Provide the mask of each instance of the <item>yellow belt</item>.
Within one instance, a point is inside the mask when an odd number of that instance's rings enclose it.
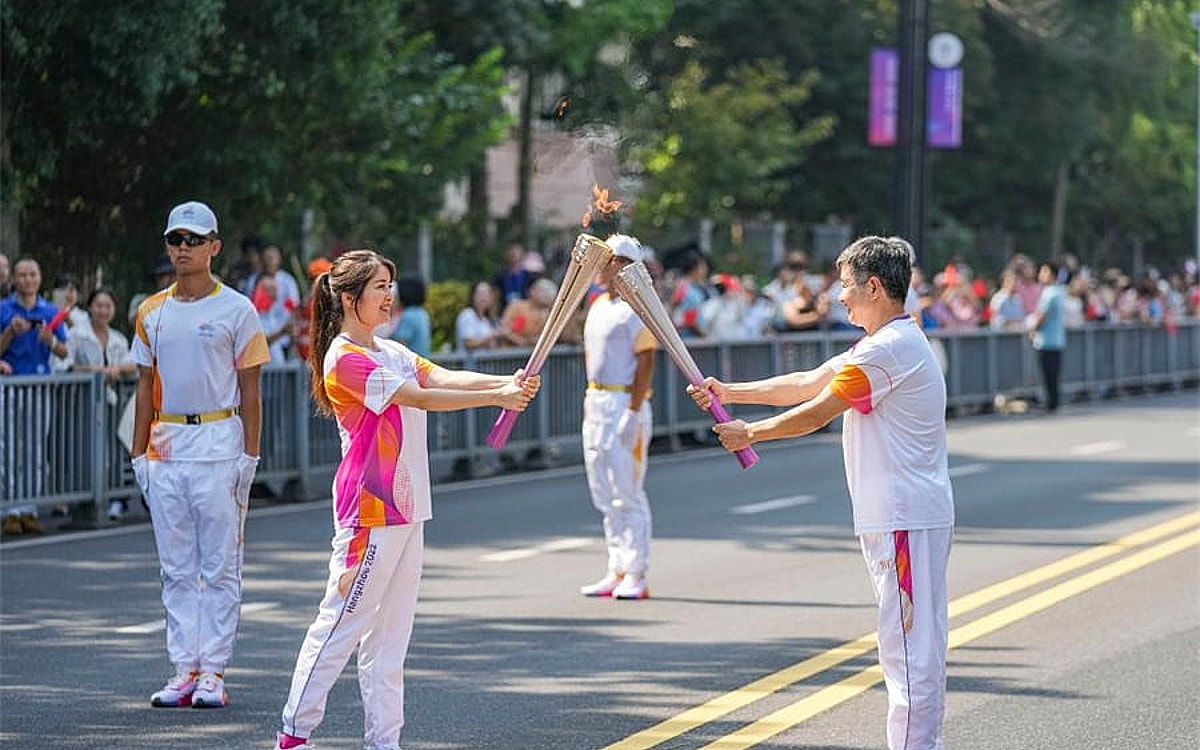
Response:
[[[597,383],[593,381],[589,381],[587,385],[588,389],[595,390],[615,392],[632,393],[633,386],[616,384],[607,384]]]
[[[154,420],[174,424],[198,425],[223,420],[240,414],[240,408],[235,407],[198,414],[190,414],[182,415],[154,412]]]

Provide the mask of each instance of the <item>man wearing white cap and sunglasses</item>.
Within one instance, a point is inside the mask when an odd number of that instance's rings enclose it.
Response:
[[[170,213],[164,232],[165,247],[176,272],[176,283],[144,300],[136,314],[133,356],[139,367],[131,454],[135,477],[150,509],[160,565],[168,654],[176,673],[150,700],[154,707],[218,708],[225,705],[224,670],[232,655],[241,605],[243,528],[250,487],[258,461],[261,419],[260,366],[269,360],[267,344],[256,311],[247,298],[222,284],[211,272],[212,260],[221,250],[216,217],[207,205],[195,201],[177,205]]]
[[[582,430],[585,467],[593,503],[603,516],[603,526],[608,555],[606,574],[599,580],[580,589],[584,596],[639,600],[650,596],[647,581],[651,534],[651,512],[644,486],[652,424],[650,396],[656,340],[632,308],[612,291],[611,281],[623,267],[644,257],[640,243],[631,236],[614,234],[605,241],[613,252],[613,259],[600,271],[598,283],[609,291],[596,298],[587,312],[584,328],[585,368],[588,380]]]

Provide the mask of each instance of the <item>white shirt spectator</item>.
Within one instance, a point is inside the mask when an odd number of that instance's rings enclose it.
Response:
[[[466,348],[463,342],[469,340],[483,339],[494,335],[497,329],[496,323],[476,312],[474,308],[468,306],[460,312],[456,320],[455,330],[458,349],[463,352]]]

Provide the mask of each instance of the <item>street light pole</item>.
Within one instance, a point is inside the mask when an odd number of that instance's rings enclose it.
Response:
[[[914,247],[920,258],[925,258],[924,234],[926,191],[925,182],[927,154],[926,149],[926,102],[927,48],[929,33],[929,0],[901,0],[898,21],[899,75],[897,94],[896,182],[895,233],[907,239]]]
[[[1200,67],[1198,67],[1197,80],[1197,99],[1196,166],[1196,225],[1195,250],[1198,273],[1200,273]],[[1191,12],[1190,17],[1193,28],[1197,33],[1197,55],[1200,59],[1200,12]]]

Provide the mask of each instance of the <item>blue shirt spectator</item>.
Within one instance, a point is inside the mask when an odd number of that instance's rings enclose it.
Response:
[[[505,268],[495,276],[492,283],[500,293],[500,312],[511,302],[528,297],[528,290],[531,285],[540,275],[525,268],[524,263],[526,252],[523,246],[519,243],[514,242],[509,244],[505,252]]]
[[[423,308],[405,308],[392,335],[393,339],[403,344],[413,352],[427,358],[431,355],[431,321],[427,311]]]
[[[1033,347],[1038,350],[1049,350],[1060,351],[1065,349],[1066,339],[1064,316],[1064,287],[1056,281],[1044,285],[1035,313],[1040,323],[1036,328],[1033,338]]]
[[[60,318],[52,331],[46,334],[46,327],[53,323],[60,309],[36,293],[41,285],[40,269],[36,261],[30,258],[21,258],[14,266],[14,293],[0,303],[0,356],[11,368],[14,375],[51,374],[51,355],[67,356],[67,325]]]
[[[423,280],[417,277],[402,277],[397,282],[397,298],[402,310],[396,326],[390,337],[401,343],[418,355],[428,358],[431,354],[432,338],[432,329],[431,320],[427,311],[423,306],[426,298],[426,288]]]

